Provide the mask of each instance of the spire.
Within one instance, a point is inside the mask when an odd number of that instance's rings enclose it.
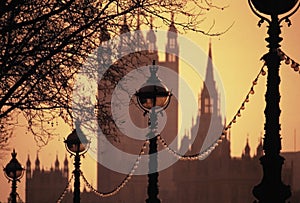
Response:
[[[250,148],[249,143],[249,139],[247,138],[245,149],[245,155],[250,155]]]
[[[211,44],[211,37],[209,40],[209,57],[212,61],[212,57]]]
[[[35,163],[35,169],[36,171],[40,171],[40,161],[38,155],[38,154],[37,152]]]
[[[263,149],[262,138],[262,134],[259,139],[259,143],[256,150],[256,157],[258,157],[258,158],[262,156],[263,156]]]
[[[147,47],[150,54],[153,54],[151,59],[154,60],[158,60],[157,48],[156,43],[156,35],[153,29],[153,19],[151,15],[150,20],[150,29],[147,33],[146,38],[146,43],[148,47]]]
[[[122,34],[126,33],[130,31],[129,27],[127,23],[127,18],[125,14],[124,16],[123,25],[121,27],[120,34]]]
[[[28,153],[28,156],[26,164],[26,179],[27,179],[31,178],[31,163],[30,158]]]
[[[68,166],[68,161],[66,153],[65,155],[64,166]]]
[[[55,166],[55,171],[59,171],[59,164],[58,155],[56,155]]]
[[[27,163],[26,161],[26,167],[28,168],[29,167],[30,168],[31,167],[31,163],[30,158],[28,153]]]
[[[212,49],[211,40],[209,43],[208,57],[205,80],[203,84],[203,88],[201,94],[201,115],[205,114],[208,116],[214,116],[212,117],[220,116],[219,109],[219,105],[220,99],[219,101],[219,96],[214,78],[212,58]]]
[[[174,14],[172,11],[171,16],[171,23],[169,27],[169,31],[172,32],[177,33],[178,32],[176,26],[175,28]]]
[[[208,83],[214,82],[213,70],[212,55],[212,45],[211,40],[210,38],[209,44],[208,59],[207,68],[206,72],[205,83],[210,82]]]
[[[250,135],[247,135],[246,145],[244,151],[242,155],[242,158],[250,158],[250,149],[248,136]]]
[[[174,24],[174,13],[171,13],[171,25],[170,23],[168,34],[167,33],[168,41],[166,46],[166,50],[165,61],[167,62],[171,62],[177,64],[176,66],[178,65],[179,47],[177,39],[178,35],[177,30]]]
[[[147,50],[147,48],[143,34],[140,29],[140,14],[141,12],[140,7],[137,12],[137,26],[135,31],[132,37],[133,47],[134,47],[136,52],[138,52],[142,51]]]
[[[130,31],[129,27],[127,23],[127,19],[125,14],[124,17],[123,24],[121,25],[120,34],[120,42],[117,49],[119,54],[118,58],[119,57],[122,57],[123,55],[128,53],[130,50],[129,46],[131,46],[132,40]]]
[[[67,178],[68,178],[69,172],[68,166],[68,162],[67,155],[65,155],[64,166],[63,171],[63,175]]]
[[[147,34],[147,42],[150,43],[148,42],[152,43],[156,43],[156,36],[153,30],[153,18],[151,15],[150,20],[150,29],[148,33]]]

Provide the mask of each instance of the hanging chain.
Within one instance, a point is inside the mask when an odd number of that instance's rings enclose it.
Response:
[[[245,110],[246,105],[250,100],[250,95],[252,95],[255,93],[254,89],[255,85],[257,85],[259,77],[261,76],[261,75],[265,77],[266,73],[264,69],[265,65],[264,63],[258,74],[254,80],[253,81],[250,89],[240,107],[229,123],[224,127],[220,136],[215,140],[213,144],[212,144],[205,150],[203,152],[191,155],[182,155],[180,154],[176,151],[168,146],[167,142],[160,136],[162,135],[158,135],[158,139],[166,150],[172,154],[177,158],[180,160],[187,161],[203,160],[208,157],[208,156],[226,137],[228,131],[232,126],[234,124],[237,122],[237,118],[242,116],[241,115],[242,111]]]
[[[70,184],[73,178],[74,178],[74,175],[73,172],[69,180],[68,181],[67,185],[66,185],[64,190],[61,194],[57,201],[57,203],[61,203],[61,202],[67,193],[71,185],[72,184]]]
[[[80,173],[87,187],[98,196],[101,197],[109,197],[114,195],[118,193],[129,181],[132,177],[140,162],[142,156],[145,152],[147,142],[148,144],[148,139],[143,145],[137,158],[130,172],[128,173],[124,179],[116,188],[109,192],[100,192],[93,187],[87,180],[85,176],[84,176],[82,171],[80,171]]]
[[[294,71],[299,73],[300,75],[300,70],[299,66],[300,67],[299,63],[298,63],[286,54],[280,49],[278,49],[278,53],[281,58],[281,60],[285,62],[286,65],[290,65],[291,68],[295,70]]]
[[[264,68],[265,64],[263,64],[262,68],[255,79],[253,80],[252,85],[248,93],[245,98],[240,107],[229,123],[223,129],[221,134],[216,141],[212,144],[205,150],[203,152],[191,155],[182,155],[173,149],[169,147],[167,143],[160,135],[156,135],[158,139],[163,146],[163,147],[180,160],[187,161],[204,160],[223,140],[226,136],[228,131],[236,121],[238,117],[241,117],[241,112],[245,109],[246,103],[249,103],[250,95],[254,95],[254,86],[257,85],[259,77],[266,75]],[[132,177],[140,162],[142,155],[145,153],[146,145],[150,140],[146,140],[142,147],[138,156],[131,170],[120,184],[110,192],[100,192],[93,187],[88,181],[81,170],[80,173],[87,187],[99,197],[109,197],[114,195],[118,193],[129,181]],[[58,199],[57,203],[61,202],[65,196],[70,186],[70,183],[74,176],[73,173],[65,188],[63,192]],[[282,60],[284,60],[287,65],[291,59],[279,49],[278,52],[282,57]],[[300,73],[299,68],[299,64],[293,60],[291,65],[294,70]],[[20,199],[19,195],[18,196]]]

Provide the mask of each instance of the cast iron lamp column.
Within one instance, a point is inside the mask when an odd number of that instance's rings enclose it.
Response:
[[[157,158],[158,160],[157,153],[157,138],[156,134],[157,122],[157,113],[158,113],[167,108],[170,102],[171,94],[166,87],[157,76],[157,72],[158,68],[155,64],[155,61],[153,61],[153,64],[150,68],[151,76],[138,92],[136,94],[138,104],[141,109],[144,110],[145,114],[149,113],[149,119],[148,123],[150,130],[147,136],[149,140],[149,163],[148,182],[148,186],[147,190],[148,198],[146,199],[146,203],[159,203],[161,202],[158,196],[159,192],[158,185],[158,175],[157,169],[158,163]]]
[[[279,106],[280,98],[279,86],[280,82],[279,70],[281,58],[279,51],[280,43],[283,39],[279,36],[281,32],[280,27],[281,22],[284,20],[290,25],[289,17],[295,13],[299,7],[299,4],[294,11],[288,15],[280,19],[278,16],[286,13],[296,6],[298,0],[248,0],[251,9],[260,19],[259,26],[265,21],[269,23],[268,30],[268,38],[265,39],[268,43],[269,52],[262,57],[265,62],[268,69],[267,84],[267,90],[265,96],[266,105],[264,113],[265,113],[265,133],[263,146],[264,154],[260,159],[263,169],[263,177],[261,183],[253,188],[253,193],[260,203],[284,203],[291,195],[290,187],[282,183],[281,176],[282,166],[284,162],[284,158],[280,155],[281,145],[280,126],[279,119],[281,111]],[[261,15],[257,11],[266,15],[271,15],[271,20]]]
[[[10,181],[12,181],[12,189],[10,195],[11,203],[16,203],[17,191],[16,193],[17,185],[17,181],[20,181],[24,173],[24,168],[19,162],[16,158],[17,154],[15,151],[14,149],[12,153],[11,152],[12,158],[10,161],[3,170],[4,170],[6,178]]]
[[[75,168],[73,172],[74,176],[74,186],[73,203],[80,203],[80,164],[81,166],[80,160],[80,156],[84,155],[87,151],[89,147],[90,142],[85,136],[81,130],[80,130],[78,122],[76,124],[76,129],[74,129],[64,142],[67,150],[70,154],[75,156],[74,161],[74,168]]]

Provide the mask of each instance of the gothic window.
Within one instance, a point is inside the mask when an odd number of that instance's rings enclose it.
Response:
[[[175,38],[170,38],[169,41],[170,45],[169,45],[171,49],[175,48]]]
[[[204,101],[204,112],[207,113],[213,113],[213,99],[209,98],[205,98]]]
[[[168,54],[168,61],[171,62],[175,62],[176,61],[176,57],[175,54]]]

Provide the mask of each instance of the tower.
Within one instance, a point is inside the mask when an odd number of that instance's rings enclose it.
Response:
[[[223,124],[222,123],[222,117],[219,110],[219,96],[214,77],[213,69],[212,54],[212,46],[210,41],[209,43],[208,58],[206,70],[205,80],[203,83],[203,87],[200,94],[199,99],[199,105],[200,107],[195,126],[192,130],[192,139],[193,141],[191,149],[191,153],[194,154],[199,153],[201,149],[205,139],[208,134],[209,128],[212,122],[218,126],[214,126],[210,133],[217,134],[222,133],[217,131],[222,128]],[[229,141],[226,138],[225,142]]]
[[[242,159],[250,159],[251,158],[250,153],[249,139],[247,137],[246,145],[242,154]]]
[[[59,168],[59,164],[58,155],[56,155],[56,159],[54,165],[55,166],[54,169],[55,171],[59,171],[60,169]]]
[[[262,138],[261,136],[260,139],[260,140],[258,145],[256,149],[256,153],[255,157],[258,158],[259,158],[264,155],[263,149]]]
[[[171,19],[171,23],[169,27],[168,34],[168,39],[166,47],[166,50],[165,61],[170,63],[174,63],[178,65],[178,60],[179,48],[177,40],[178,34],[177,28],[175,27],[174,20],[174,14],[172,13]]]
[[[37,203],[41,202],[46,203],[55,201],[57,197],[58,198],[68,182],[68,177],[64,176],[62,170],[59,169],[59,165],[58,156],[56,156],[54,171],[52,166],[50,170],[39,169],[41,168],[40,163],[41,165],[38,155],[37,155],[35,163],[35,168],[30,176],[30,172],[31,172],[30,168],[31,162],[30,164],[29,156],[26,164],[27,168],[26,169],[26,202]]]
[[[120,30],[120,42],[118,46],[119,57],[117,58],[121,58],[122,55],[124,55],[124,53],[128,51],[128,49],[131,44],[131,36],[129,27],[127,23],[127,19],[125,15],[124,18],[123,23]]]
[[[146,37],[147,49],[150,56],[152,60],[158,61],[158,56],[157,47],[156,43],[157,41],[155,33],[153,29],[153,19],[151,15],[150,24],[150,29],[147,34]]]
[[[159,77],[169,88],[172,92],[171,93],[175,95],[179,95],[179,77],[178,79],[179,71],[179,53],[178,36],[178,32],[175,26],[174,21],[174,15],[172,12],[171,21],[168,29],[167,38],[167,42],[165,48],[165,61],[159,61],[157,64],[165,68],[169,68],[177,74],[169,74],[158,70]],[[167,117],[167,122],[161,134],[167,142],[172,149],[178,150],[178,103],[177,99],[173,96],[173,99],[171,96],[171,101],[168,108],[166,109]],[[154,32],[151,29],[150,32]]]
[[[148,65],[151,65],[153,60],[155,60],[157,65],[170,69],[177,73],[179,69],[179,64],[178,60],[172,60],[166,57],[161,60],[158,55],[157,48],[157,37],[153,28],[152,20],[151,19],[150,29],[145,36],[145,43],[146,51],[140,51],[136,50],[136,53],[132,53],[124,56],[110,67],[112,70],[119,67],[123,72],[121,73],[119,78],[123,78],[121,74],[125,74],[134,69]],[[132,197],[134,194],[135,202],[144,202],[145,200],[147,184],[147,176],[135,176],[119,194],[102,200],[106,203],[119,202],[125,202],[132,201]],[[175,98],[171,100],[169,107],[166,110],[168,119],[163,131],[161,133],[170,144],[173,140],[175,144],[171,147],[177,150],[178,112],[178,104]],[[112,190],[114,188],[123,180],[125,175],[116,172],[106,168],[99,163],[97,167],[98,179],[98,190],[103,192]],[[138,140],[130,137],[117,130],[116,132],[117,136],[117,142],[109,140],[113,137],[108,134],[108,140],[121,151],[133,154],[135,154],[139,152],[145,140]],[[129,106],[130,118],[135,125],[142,128],[147,128],[148,122],[148,116],[143,117],[143,112],[135,106],[135,97],[130,102]],[[174,169],[169,168],[161,173],[159,177],[160,193],[161,199],[165,196],[172,186],[171,182],[173,177],[172,170]],[[179,50],[177,42],[177,30],[173,22],[169,27],[169,30],[174,31],[173,34],[167,35],[168,39],[165,51],[178,56]],[[174,92],[178,93],[178,73],[176,77],[170,79],[169,75],[159,69],[158,72],[158,77],[162,80],[164,84],[169,85],[164,82],[168,80],[172,82],[172,88],[168,88]],[[135,39],[136,36],[123,36],[129,29],[125,20],[120,31],[121,36],[119,47],[119,52],[124,48],[125,38]],[[105,146],[101,146],[98,142],[98,160],[101,160],[105,153],[109,153]],[[117,154],[113,159],[122,161]],[[104,92],[98,92],[99,98]],[[132,44],[138,43],[133,40],[132,39]],[[137,37],[144,39],[142,35]],[[106,96],[105,99],[107,99],[111,96]],[[98,91],[103,91],[100,87]],[[109,91],[107,87],[104,91]],[[123,70],[125,66],[127,70]],[[99,122],[103,122],[100,118]],[[143,137],[147,135],[139,135]],[[138,31],[139,26],[137,26]]]
[[[28,158],[26,164],[26,178],[31,178],[31,162],[28,154]]]
[[[69,172],[68,162],[67,155],[65,155],[64,163],[63,174],[64,177],[68,178]]]
[[[39,154],[37,154],[35,162],[35,171],[40,171],[40,161],[38,155]]]
[[[214,78],[213,69],[212,56],[212,52],[211,43],[210,41],[209,45],[208,62],[206,72],[205,80],[203,86],[203,88],[201,94],[201,116],[202,116],[208,119],[218,116],[218,104],[219,100],[218,98],[218,94]],[[210,91],[209,92],[208,87],[210,87]]]
[[[101,69],[105,69],[103,68],[111,65],[111,57],[112,53],[110,43],[109,45],[109,40],[111,39],[110,35],[106,26],[104,26],[101,31],[100,39],[101,45],[98,50],[97,53],[97,57],[98,67],[99,65],[98,71],[101,71]]]
[[[140,14],[141,10],[139,7],[137,14],[137,20],[136,24],[137,23],[135,31],[132,37],[134,39],[132,39],[134,43],[135,47],[135,52],[139,52],[144,51],[147,49],[145,40],[140,28],[141,25],[140,20]]]

